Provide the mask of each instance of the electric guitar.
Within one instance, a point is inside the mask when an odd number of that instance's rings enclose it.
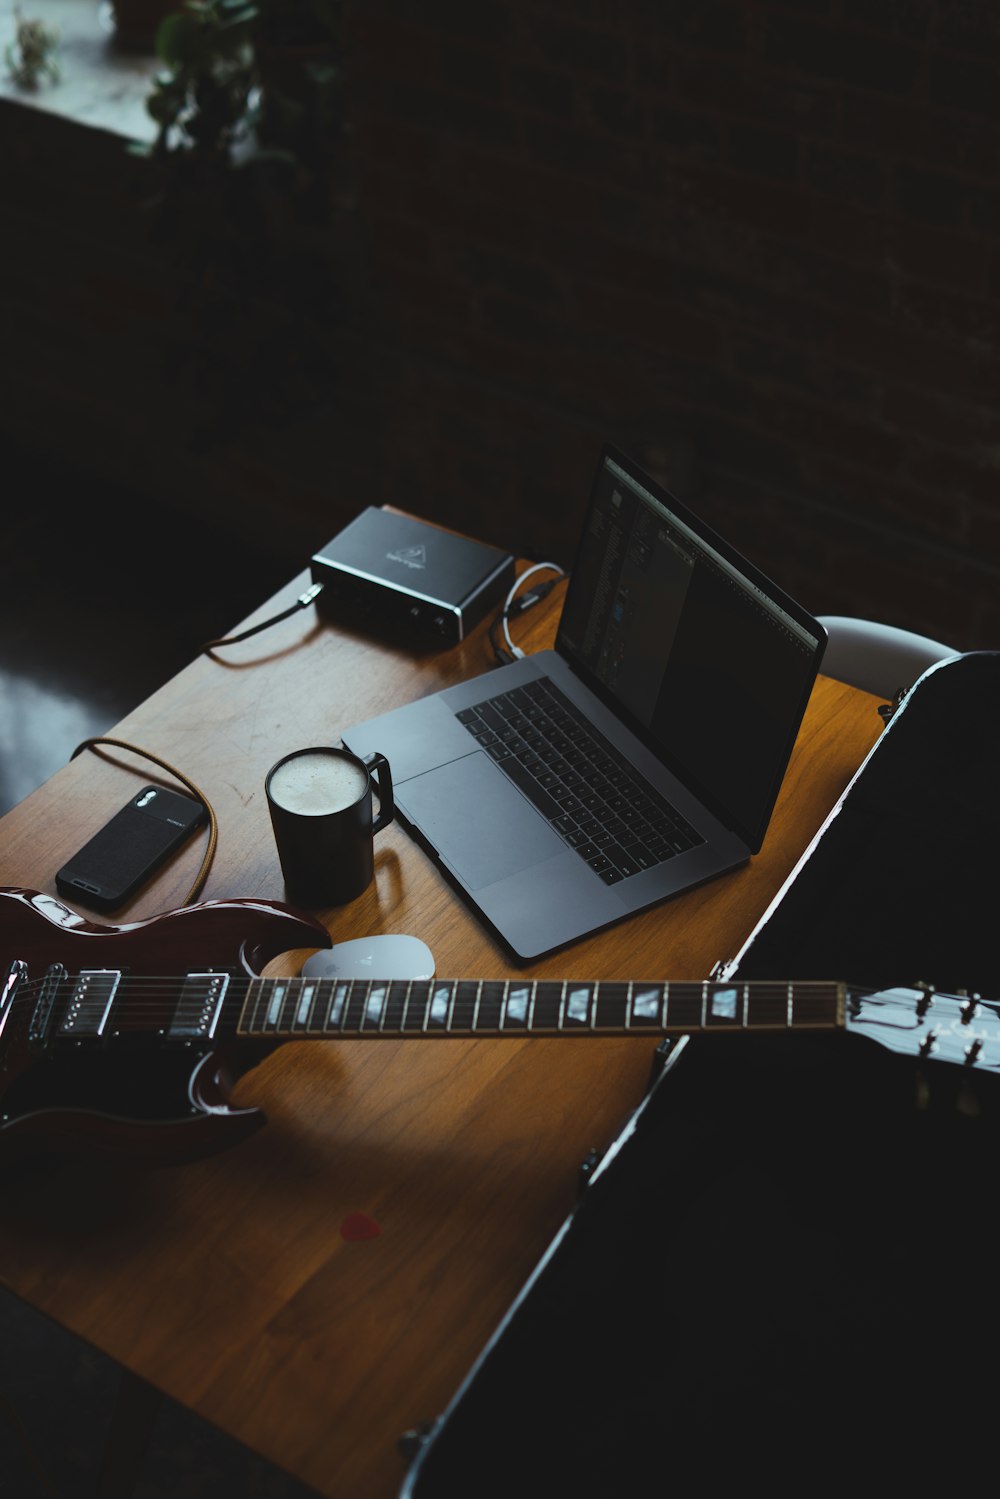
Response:
[[[231,1081],[280,1044],[296,1040],[640,1035],[647,1038],[697,1033],[851,1031],[913,1058],[930,1058],[979,1072],[1000,1070],[999,1006],[976,995],[940,995],[925,986],[871,992],[838,982],[531,981],[263,978],[263,964],[285,950],[330,946],[325,927],[285,905],[248,899],[207,902],[121,927],[91,923],[45,893],[0,887],[0,921],[6,973],[0,993],[0,1143],[5,1147],[71,1146],[170,1161],[192,1159],[233,1144],[266,1122],[262,1110],[230,1105]],[[184,971],[178,974],[177,952],[184,953]]]

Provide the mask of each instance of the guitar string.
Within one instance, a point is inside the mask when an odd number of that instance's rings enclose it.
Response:
[[[328,1026],[297,1026],[294,1020],[269,1028],[266,1024],[249,1027],[262,1035],[316,1029],[322,1034],[341,1034],[353,1009],[352,1027],[363,1028],[368,1015],[369,990],[402,982],[409,985],[403,1004],[409,1005],[415,993],[424,1006],[444,988],[454,991],[459,985],[476,984],[474,980],[437,979],[408,981],[359,979],[346,981],[352,986],[342,1006],[343,1019]],[[174,1018],[184,998],[178,996],[178,977],[154,975],[129,978],[127,992],[113,1007],[116,1022],[144,1022],[155,1027]],[[492,1001],[509,999],[508,989],[550,984],[560,990],[595,989],[598,1003],[622,1004],[630,986],[643,992],[668,986],[667,1002],[701,998],[705,985],[699,981],[637,980],[633,981],[543,980],[526,982],[486,980],[506,987],[502,996],[491,996]],[[480,996],[449,993],[449,1027],[474,1030]],[[754,983],[750,999],[762,1013],[767,1000],[787,1002],[788,983],[766,982]],[[284,983],[292,986],[288,995],[280,999],[281,1008],[294,1012],[309,981],[294,975],[285,980],[279,978],[263,980],[278,987]],[[27,980],[15,996],[12,1008],[21,1010],[38,1002],[47,980]],[[223,1010],[241,1013],[250,999],[249,985],[260,980],[239,977],[236,992],[223,998]],[[49,984],[53,1003],[75,993],[78,980],[72,975]],[[531,1029],[526,1019],[509,1018],[504,1014],[505,1024],[483,1024],[483,1031]],[[812,990],[828,991],[837,987],[828,981],[811,981],[795,984],[803,998]],[[331,987],[319,996],[332,1002],[334,979],[314,981]],[[567,1026],[564,1014],[561,1029],[581,1030],[585,1022],[571,1020]],[[196,995],[186,1001],[190,1009],[200,1009],[203,1001]],[[709,984],[715,991],[745,987],[724,983]],[[406,1033],[400,1019],[390,1029]],[[555,995],[541,997],[548,1006]],[[558,1010],[550,1023],[555,1027],[558,1022]],[[588,999],[588,1022],[592,1018],[589,1011],[593,996]],[[400,1004],[398,993],[389,1003]],[[378,1028],[369,1021],[369,1033]],[[622,1026],[628,1009],[624,1004]],[[385,1022],[380,1008],[380,1022]]]
[[[553,1034],[622,1036],[630,1034],[689,1033],[705,1030],[705,1018],[671,1020],[669,1015],[636,1019],[619,991],[630,989],[629,981],[565,981],[565,987],[604,989],[605,1004],[621,1006],[615,1015],[589,1008],[585,1016],[573,1017],[559,1007],[547,1013],[511,1015],[502,1005],[509,995],[491,997],[501,1008],[484,1016],[479,996],[449,995],[449,1013],[444,1024],[432,1019],[429,1002],[436,991],[477,981],[463,980],[348,980],[351,991],[333,1019],[330,1014],[331,994],[321,995],[322,1013],[300,1024],[294,1008],[301,999],[301,987],[280,1000],[281,1011],[275,1023],[255,1021],[244,1026],[244,1012],[250,999],[249,980],[232,994],[224,997],[220,1014],[237,1021],[235,1034],[265,1040],[370,1038],[374,1036],[405,1039],[417,1036],[506,1037]],[[219,1036],[187,1037],[181,1029],[172,1039],[169,1032],[178,1015],[177,979],[159,975],[131,981],[128,995],[116,1005],[110,1035],[124,1030],[156,1030],[175,1043],[197,1038],[218,1044]],[[739,1028],[791,1031],[809,1022],[802,1012],[793,1017],[750,1020],[743,1011],[735,1022]],[[632,988],[647,989],[666,985],[678,1000],[703,993],[705,985],[697,981],[659,981],[632,981]],[[369,989],[408,982],[408,992],[401,1005],[399,996],[369,1013]],[[856,1014],[853,1022],[908,1032],[919,1029],[920,1018],[914,1013],[908,1023]],[[11,1011],[37,1003],[45,979],[26,981],[12,1002]],[[784,1001],[789,985],[784,983],[755,981],[750,996]],[[53,1002],[74,991],[76,979],[68,977],[53,984]],[[813,980],[792,985],[799,990],[828,990],[839,986]],[[1000,1003],[977,996],[977,1003],[996,1019],[1000,1017]],[[935,998],[963,1009],[968,999],[939,993]],[[419,1017],[408,1010],[415,990],[422,1010]],[[80,1037],[84,1044],[102,1039],[84,1030]],[[854,991],[857,998],[877,998],[877,991]],[[563,980],[533,981],[563,988]],[[283,982],[301,985],[309,983],[295,976]],[[836,1028],[835,1016],[825,1016],[825,1025]],[[509,987],[518,981],[485,981]],[[714,983],[716,989],[746,986]],[[316,981],[333,987],[335,980]],[[281,979],[263,981],[281,985]],[[189,1002],[197,1011],[198,999]],[[394,1014],[387,1005],[399,1006]]]

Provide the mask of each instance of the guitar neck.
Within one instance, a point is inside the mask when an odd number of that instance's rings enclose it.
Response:
[[[812,981],[791,983],[635,982],[402,980],[398,981],[290,978],[250,980],[236,1031],[247,1039],[289,1040],[294,1038],[540,1035],[688,1034],[708,1030],[747,1031],[834,1030],[846,1025],[847,991],[842,983]]]

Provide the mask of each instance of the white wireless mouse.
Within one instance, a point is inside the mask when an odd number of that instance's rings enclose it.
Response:
[[[320,950],[307,959],[301,970],[302,977],[311,978],[370,978],[387,980],[396,979],[429,979],[434,976],[435,965],[432,953],[425,943],[415,937],[399,934],[377,934],[368,937],[341,942],[328,949]]]

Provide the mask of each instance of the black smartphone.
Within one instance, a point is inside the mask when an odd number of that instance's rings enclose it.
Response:
[[[147,786],[105,824],[56,874],[57,890],[96,910],[111,911],[123,904],[206,819],[205,806],[192,798],[160,787]]]

